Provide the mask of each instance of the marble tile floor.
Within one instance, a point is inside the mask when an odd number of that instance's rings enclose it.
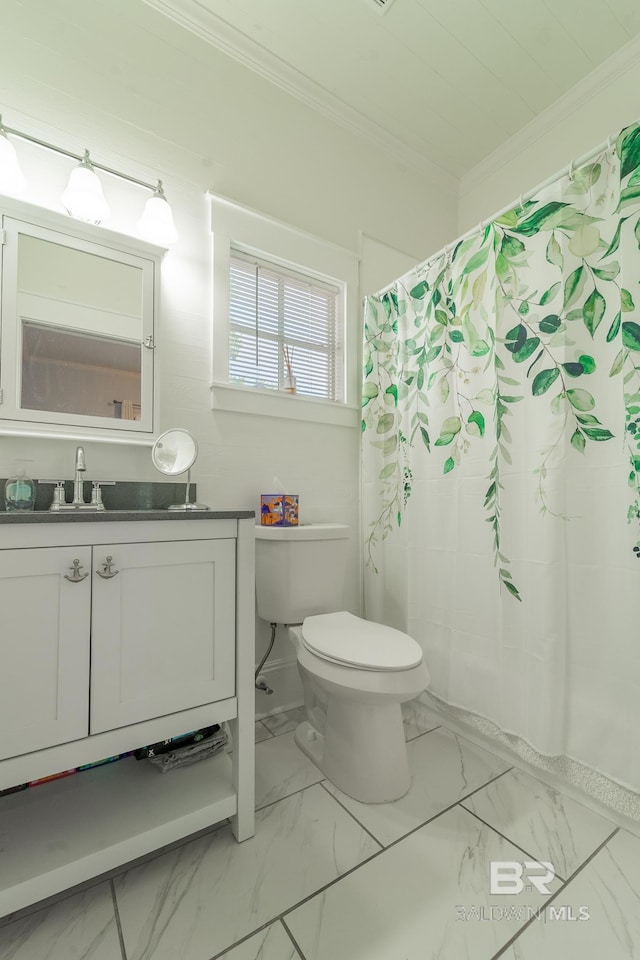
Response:
[[[227,824],[204,833],[49,905],[0,922],[0,960],[491,960],[640,959],[640,840],[595,812],[444,727],[421,703],[406,706],[405,726],[412,777],[410,793],[392,804],[370,806],[358,803],[337,790],[297,748],[292,735],[301,711],[265,718],[256,724],[257,836],[242,844],[235,843]],[[540,892],[529,875],[516,892],[490,892],[490,862],[552,862],[556,876],[548,882],[548,893]]]

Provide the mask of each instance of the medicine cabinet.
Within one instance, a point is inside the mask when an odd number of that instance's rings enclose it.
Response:
[[[2,293],[0,311],[0,434],[67,437],[151,443],[157,425],[156,348],[158,340],[159,283],[162,248],[20,202],[0,199],[2,222]]]

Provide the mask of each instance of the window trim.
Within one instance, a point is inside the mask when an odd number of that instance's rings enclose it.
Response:
[[[212,376],[211,391],[213,408],[251,414],[281,417],[357,427],[360,421],[360,413],[358,263],[358,257],[352,252],[221,197],[210,194],[213,243],[213,287]],[[333,401],[288,394],[230,383],[228,378],[229,356],[229,277],[232,246],[290,270],[303,271],[322,280],[330,277],[342,285],[344,291],[343,318],[344,325],[342,366],[344,381],[344,401]]]

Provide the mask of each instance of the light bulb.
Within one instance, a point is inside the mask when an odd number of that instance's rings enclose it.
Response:
[[[15,148],[8,138],[0,121],[0,193],[14,196],[23,193],[26,187],[26,180],[20,168]]]
[[[68,185],[61,197],[62,202],[68,214],[77,219],[95,224],[99,224],[109,216],[109,208],[103,192],[101,183],[90,161],[89,152],[85,151],[84,157],[80,164],[71,171]]]
[[[171,208],[165,196],[161,181],[159,180],[153,195],[147,199],[142,216],[138,222],[138,232],[142,238],[161,246],[169,246],[177,241],[178,234],[174,224]]]

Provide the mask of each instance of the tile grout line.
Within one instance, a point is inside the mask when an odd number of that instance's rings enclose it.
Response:
[[[306,903],[380,856],[387,850],[401,842],[415,832],[438,818],[456,806],[461,806],[466,812],[471,813],[459,800],[449,806],[442,811],[385,847],[381,846],[381,849],[297,902],[274,916],[258,927],[250,931],[243,937],[228,945],[210,959],[220,960],[230,951],[267,928],[279,922],[283,925],[301,959],[305,960],[304,955],[288,927],[285,917]],[[570,881],[589,863],[621,828],[616,828],[577,870],[569,877],[567,881],[563,881],[559,889],[546,903],[551,903],[565,888]],[[381,843],[364,828],[353,814],[336,799],[320,782],[301,789],[295,793],[303,792],[313,786],[321,786],[358,824],[377,844]],[[523,926],[490,960],[497,960],[536,918],[534,917]],[[514,768],[510,768],[463,797],[465,799],[506,774]],[[504,836],[488,824],[484,824],[494,832]],[[507,838],[502,837],[518,849],[522,849]],[[127,960],[123,945],[121,940],[121,945],[124,960]],[[120,933],[119,914],[115,913],[118,919],[118,928]],[[484,823],[481,818],[473,814],[479,820]],[[269,806],[280,801],[273,801]]]
[[[323,785],[324,781],[327,779],[324,773],[318,768],[321,778],[313,783],[300,788],[269,802],[255,807],[256,812],[266,808],[278,802],[283,799],[293,796],[298,793],[302,792],[310,787],[319,784]],[[353,813],[349,810],[327,790],[330,796],[339,803],[347,813],[355,819],[359,826],[363,829],[378,843],[381,842],[374,836],[368,830],[357,818]],[[276,734],[270,732],[270,736],[264,740],[260,741],[255,745],[257,750],[261,743],[268,742],[268,739],[276,739],[287,734],[294,732],[295,727],[290,730],[286,730]],[[409,740],[405,741],[406,743],[410,743],[439,729],[441,729],[441,726],[436,726],[417,735]],[[493,781],[486,781],[488,782],[477,789],[481,789]],[[474,791],[469,794],[465,794],[465,800],[467,796],[471,796]],[[259,723],[263,721],[255,721]]]
[[[256,742],[262,742],[266,739],[270,739],[274,738],[274,735],[262,721],[263,720],[256,720],[255,723],[256,727],[259,724],[264,731],[266,732],[267,736],[262,738],[262,740]]]
[[[378,857],[385,852],[385,847],[380,850],[375,852],[370,856],[347,870],[339,876],[335,878],[284,910],[273,918],[273,920],[281,920],[284,922],[285,917],[318,895],[324,892],[367,864]]]
[[[290,798],[311,788],[312,787],[320,785],[322,781],[318,780],[297,789],[288,794],[286,794],[263,805],[255,807],[255,813],[269,808],[279,802]]]
[[[284,919],[285,918],[281,918],[279,922],[281,923],[290,939],[301,960],[306,960],[305,956],[296,940]]]
[[[229,952],[271,927],[279,923],[283,925],[295,948],[302,960],[306,960],[293,936],[284,922],[282,914],[279,914],[252,930],[237,940],[226,946],[213,956],[209,960],[221,960],[226,957]],[[260,958],[261,952],[258,956]]]
[[[119,911],[113,877],[109,882],[116,923],[122,958],[122,960],[127,960],[127,955]]]
[[[433,727],[422,731],[414,736],[406,739],[406,743],[410,743],[439,729],[443,729],[443,724],[438,724]]]
[[[325,884],[302,899],[296,902],[271,918],[263,924],[250,931],[243,937],[223,949],[211,958],[211,960],[220,960],[225,954],[271,925],[279,921],[284,925],[291,937],[295,946],[299,950],[284,920],[287,915],[336,884],[363,866],[367,864],[385,852],[388,847],[384,847],[336,797],[327,790],[322,780],[299,789],[288,796],[290,797],[319,785],[333,801],[345,811],[348,815],[380,848],[367,858]],[[458,801],[439,813],[435,815],[432,820],[456,806]],[[281,800],[275,800],[258,809],[262,810],[274,805]],[[411,834],[407,834],[389,845],[393,846]],[[425,825],[420,823],[416,830]]]
[[[276,732],[271,731],[264,721],[264,717],[255,721],[256,724],[261,724],[269,734],[268,739],[274,739],[292,732],[297,728],[297,723],[289,729]],[[436,730],[443,728],[447,730],[450,728],[444,727],[442,722],[438,722],[428,729],[420,732],[409,738],[405,738],[407,743],[411,742]],[[295,710],[304,709],[301,705],[300,707],[291,708],[291,711],[283,711],[284,714]],[[281,716],[282,714],[267,715],[270,716]],[[262,739],[259,743],[264,741]]]
[[[380,856],[387,850],[401,842],[420,829],[438,818],[460,804],[458,800],[385,847],[360,822],[355,815],[324,787],[324,782],[320,781],[300,789],[289,796],[293,796],[316,786],[322,787],[329,796],[357,823],[360,828],[380,846],[379,850],[341,874],[274,916],[258,927],[250,931],[242,938],[227,946],[210,959],[219,960],[229,951],[274,923],[280,921],[286,926],[285,917],[306,903]],[[462,798],[466,798],[509,772],[507,769],[496,776]],[[265,809],[281,801],[275,800],[258,809]]]
[[[362,829],[384,849],[388,848],[426,824],[462,801],[467,799],[475,793],[483,789],[515,768],[511,766],[505,770],[493,777],[451,804],[444,810],[419,824],[406,834],[386,846],[379,841],[356,816],[353,812],[349,809],[325,787],[326,792],[355,820]],[[293,796],[319,784],[324,787],[324,783],[327,779],[323,772],[318,768],[322,778],[307,785],[266,803],[255,807],[256,812],[267,808],[282,800]],[[432,728],[417,735],[406,742],[408,744],[439,729],[449,730],[441,725]],[[294,731],[288,730],[280,733],[271,735],[271,739],[276,739]],[[258,747],[266,741],[261,741],[255,746]]]
[[[511,845],[521,852],[532,861],[538,861],[538,858],[532,854],[505,834],[499,830],[490,823],[468,808],[460,800],[459,804],[464,810],[477,819],[484,825],[501,837]],[[554,877],[560,880],[563,885],[568,881],[556,872],[554,867]]]
[[[230,944],[214,955],[210,960],[220,960],[225,957],[229,952],[253,937],[257,935],[278,921],[280,917],[276,917],[251,931],[244,936]]]
[[[486,782],[480,786],[469,792],[459,799],[456,803],[461,803],[482,790],[502,777],[514,770],[514,766],[511,766]]]
[[[364,827],[353,813],[340,802],[324,785],[324,781],[318,781],[304,787],[285,797],[273,801],[258,809],[263,810],[283,800],[316,786],[320,786],[358,825],[381,848],[370,856],[303,898],[272,917],[263,924],[250,931],[243,937],[229,945],[213,956],[210,960],[221,960],[228,952],[268,927],[280,921],[286,929],[299,953],[300,950],[285,921],[285,917],[312,899],[380,856],[386,851],[455,807],[462,803],[458,800],[385,847],[381,844],[379,840]],[[466,795],[462,799],[466,799],[506,774],[513,768],[508,768]]]
[[[278,919],[283,920],[287,915],[336,884],[346,877],[363,867],[422,828],[431,823],[461,803],[459,799],[435,815],[392,842],[386,847],[381,845],[381,849],[342,874],[275,916],[271,922]],[[508,770],[502,772],[482,786],[486,786],[510,771]],[[366,833],[370,833],[360,823],[355,816],[343,807]],[[479,787],[461,799],[465,799],[483,787]],[[341,803],[327,790],[326,792],[342,807]],[[374,837],[375,843],[381,843]],[[318,785],[322,786],[322,782]]]
[[[69,899],[81,895],[96,886],[114,881],[125,874],[181,847],[211,835],[226,827],[230,826],[230,820],[226,818],[185,837],[179,838],[123,864],[75,884],[58,892],[10,913],[0,919],[0,929],[13,923],[21,921],[53,907]]]
[[[276,733],[270,730],[267,726],[263,724],[265,728],[269,733],[269,738],[274,739],[284,736],[295,731],[297,724],[294,726],[287,729],[281,730]]]
[[[467,794],[450,804],[438,813],[417,825],[409,831],[396,839],[385,845],[362,824],[354,813],[341,803],[324,785],[324,781],[319,781],[331,798],[337,803],[352,817],[359,826],[381,846],[381,850],[374,853],[370,859],[376,857],[386,850],[391,848],[432,822],[458,805],[462,805],[462,801],[467,799],[477,792],[483,789],[503,776],[511,771],[514,768],[509,768]]]
[[[541,783],[547,787],[583,806],[612,824],[616,821],[609,819],[613,816],[621,817],[633,822],[629,824],[625,822],[616,824],[619,829],[626,830],[640,838],[640,832],[634,829],[636,818],[623,814],[615,808],[610,806],[603,801],[596,801],[596,806],[588,806],[585,800],[594,800],[595,798],[569,781],[564,780],[564,784],[560,784],[557,778],[564,779],[558,774],[554,774],[543,767],[534,767],[518,755],[510,768]],[[512,763],[511,758],[504,758],[491,750],[491,745],[471,739],[466,732],[460,732],[453,728],[446,726],[446,720],[439,727],[455,737],[480,750],[490,754],[506,763]],[[563,790],[563,785],[576,788],[576,796]],[[513,753],[512,748],[501,744],[505,749],[505,753]],[[556,778],[556,782],[546,778],[546,774]]]
[[[275,738],[291,732],[296,728],[298,724],[294,722],[294,726],[287,730],[280,731],[279,733],[275,733],[270,730],[267,724],[263,723],[265,718],[255,721],[262,724],[269,733],[272,738]],[[267,715],[267,717],[278,716],[283,716],[284,714],[291,713],[297,710],[303,710],[305,706],[301,705],[298,707],[294,707],[287,711],[283,711],[282,713],[278,714]]]
[[[383,851],[389,849],[410,835],[433,821],[433,820],[452,809],[457,805],[462,805],[462,801],[467,799],[496,781],[514,769],[512,766],[498,774],[478,787],[466,794],[432,817],[422,822],[400,837],[385,845],[359,820],[355,813],[343,804],[325,785],[327,778],[322,779],[319,783],[325,790],[355,821],[374,841],[380,845],[382,849],[375,854],[374,856]],[[418,735],[413,741],[434,731],[430,730]],[[439,727],[432,729],[441,729]]]
[[[320,781],[320,785],[331,798],[346,812],[371,839],[381,848],[381,851],[385,849],[384,845],[381,842],[365,825],[360,822],[353,812],[346,807],[325,785],[327,779]]]
[[[349,816],[380,848],[370,856],[302,899],[275,916],[265,924],[250,933],[237,944],[242,942],[272,923],[280,921],[286,926],[284,919],[288,914],[363,866],[369,863],[390,848],[456,806],[460,802],[459,800],[449,806],[387,846],[383,845],[357,818],[354,813],[346,807],[324,786],[325,776],[323,779],[293,792],[289,797],[305,791],[315,786],[320,786]],[[513,768],[512,767],[487,781],[475,790],[464,795],[464,799],[498,779]],[[441,728],[441,724],[424,732],[411,739],[417,739]],[[265,809],[280,801],[275,800],[256,809],[256,811]],[[216,956],[211,959],[216,960],[224,955],[224,951]],[[272,734],[275,738],[283,734]],[[227,946],[226,951],[232,948]],[[293,731],[284,731],[288,733]],[[287,799],[283,797],[279,799]]]
[[[79,883],[34,903],[26,905],[0,918],[0,929],[16,922],[20,922],[39,913],[54,907],[72,897],[80,895],[105,881],[105,877],[99,876]]]
[[[620,830],[620,826],[616,828],[568,878],[561,886],[545,903],[544,910],[560,895],[575,878],[600,852]],[[498,960],[505,952],[533,923],[538,922],[538,918],[534,916],[524,924],[518,932],[506,942],[490,960]]]
[[[383,848],[385,850],[389,849],[401,842],[405,839],[459,805],[466,799],[495,781],[510,771],[506,770],[495,776],[479,787],[453,802],[441,811],[429,818],[412,829]]]

